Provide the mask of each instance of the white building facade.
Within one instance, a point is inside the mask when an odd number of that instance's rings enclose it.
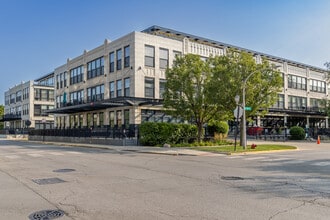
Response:
[[[282,92],[280,92],[278,102],[269,111],[268,115],[263,118],[255,118],[254,125],[266,127],[277,126],[292,126],[297,125],[309,127],[328,128],[328,117],[322,110],[322,100],[329,99],[329,86],[325,79],[325,70],[320,68],[257,52],[161,27],[153,26],[141,32],[133,32],[114,41],[105,40],[103,44],[72,59],[67,59],[67,63],[55,69],[54,73],[55,81],[55,108],[51,111],[55,117],[55,128],[119,127],[128,128],[146,121],[168,121],[172,119],[162,112],[162,95],[166,81],[165,72],[167,67],[171,67],[176,55],[190,53],[199,55],[204,58],[214,55],[225,55],[228,48],[234,48],[254,54],[256,60],[263,58],[276,65],[283,74],[284,83]]]
[[[5,128],[11,130],[20,130],[28,128],[42,129],[45,128],[54,128],[54,117],[45,113],[45,112],[54,108],[54,82],[53,73],[44,76],[36,80],[31,80],[27,82],[22,82],[14,86],[5,92],[5,101],[4,114],[1,120],[5,123]]]

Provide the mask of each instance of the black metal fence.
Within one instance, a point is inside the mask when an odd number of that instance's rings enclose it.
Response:
[[[52,136],[73,137],[82,137],[111,138],[115,139],[132,138],[138,137],[138,126],[136,125],[130,125],[129,128],[108,127],[102,128],[89,128],[57,129],[43,129],[31,130],[29,131],[29,135],[34,136],[34,135],[39,136]]]

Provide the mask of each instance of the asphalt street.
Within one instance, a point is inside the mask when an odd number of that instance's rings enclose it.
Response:
[[[330,214],[330,143],[317,144],[313,142],[284,142],[288,144],[298,146],[299,150],[266,153],[229,155],[191,152],[182,150],[154,148],[102,146],[98,148],[86,145],[82,147],[54,145],[51,143],[21,142],[2,139],[0,143],[0,198],[0,219],[37,219],[36,215],[48,211],[63,212],[57,219],[291,219],[328,219]]]

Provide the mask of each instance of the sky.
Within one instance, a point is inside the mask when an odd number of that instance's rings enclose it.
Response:
[[[66,63],[67,58],[73,58],[82,54],[85,49],[90,50],[102,44],[105,39],[114,40],[133,31],[141,31],[151,26],[156,25],[264,53],[303,63],[317,67],[324,68],[324,63],[330,60],[330,1],[326,0],[205,0],[201,1],[193,0],[168,0],[164,1],[152,0],[128,0],[122,1],[116,0],[0,0],[0,104],[4,104],[4,92],[22,81],[34,80],[53,71],[57,67]]]

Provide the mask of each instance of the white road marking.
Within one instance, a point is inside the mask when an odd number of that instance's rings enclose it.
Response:
[[[319,162],[311,164],[311,165],[320,166],[326,166],[330,165],[330,161],[325,162],[327,161],[323,162]]]
[[[64,154],[63,153],[53,152],[49,152],[49,154],[57,156],[63,156]]]
[[[250,158],[245,158],[245,160],[255,160],[264,159],[267,157],[248,157]]]
[[[39,154],[33,153],[35,154],[26,154],[32,157],[43,157],[41,156],[43,155]]]
[[[11,159],[16,159],[20,158],[20,156],[14,155],[8,155],[4,157]]]

